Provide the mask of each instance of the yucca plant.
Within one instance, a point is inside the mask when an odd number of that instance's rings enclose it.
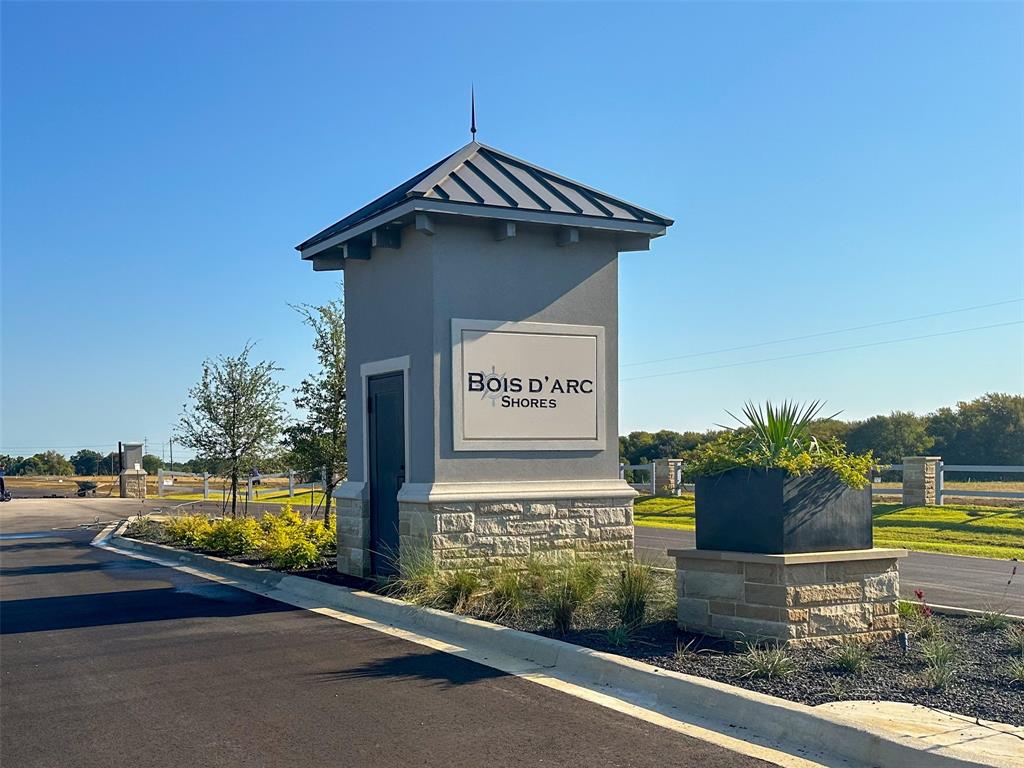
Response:
[[[749,400],[743,407],[744,420],[727,411],[743,428],[751,433],[747,450],[762,456],[771,463],[784,455],[818,450],[817,442],[811,433],[811,426],[825,405],[822,401],[815,400],[806,404],[786,400],[779,404],[765,402],[764,407]],[[834,418],[838,413],[827,418]]]
[[[841,442],[834,438],[819,442],[812,432],[815,422],[835,418],[840,412],[821,418],[824,402],[816,400],[803,404],[787,400],[779,404],[746,402],[742,411],[742,418],[726,410],[740,425],[736,427],[718,425],[727,431],[724,435],[697,448],[692,454],[686,468],[688,473],[696,477],[712,476],[738,468],[783,469],[793,476],[805,475],[820,469],[830,470],[846,485],[853,488],[862,488],[869,484],[869,472],[875,463],[871,453],[850,454]]]

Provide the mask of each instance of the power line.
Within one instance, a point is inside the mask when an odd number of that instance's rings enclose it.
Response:
[[[652,364],[742,350],[796,341],[885,326],[960,313],[1009,304],[1023,302],[1024,298],[1017,298],[996,302],[931,313],[893,320],[884,321],[840,329],[803,335],[737,346],[664,358],[620,364],[620,368]]]
[[[767,358],[737,362],[686,370],[653,374],[623,379],[619,382],[624,382],[686,374],[783,360],[806,357],[835,352],[852,350],[958,334],[981,330],[1024,324],[1024,320],[1008,322],[902,338],[861,344]]]

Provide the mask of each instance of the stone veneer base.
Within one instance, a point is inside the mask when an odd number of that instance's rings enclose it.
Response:
[[[686,549],[667,552],[676,562],[678,625],[685,630],[722,637],[775,640],[788,645],[822,645],[851,638],[868,642],[893,638],[900,627],[897,606],[899,595],[898,559],[907,555],[903,549],[878,549],[775,555],[707,550]]]
[[[439,570],[468,569],[486,571],[506,567],[525,567],[529,559],[558,563],[580,559],[625,561],[633,558],[633,499],[637,493],[622,481],[568,481],[564,483],[461,483],[427,485],[407,484],[399,494],[399,552],[415,549],[431,551]],[[338,571],[355,576],[370,576],[369,505],[363,483],[348,482],[337,490]]]

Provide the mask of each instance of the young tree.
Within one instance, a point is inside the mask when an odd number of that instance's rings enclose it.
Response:
[[[297,464],[297,468],[315,475],[326,469],[324,519],[326,524],[329,520],[332,496],[336,486],[347,474],[346,377],[345,367],[346,359],[344,309],[341,300],[335,299],[321,306],[301,305],[294,307],[314,333],[313,345],[318,361],[318,369],[305,378],[295,392],[295,405],[304,412],[306,418],[286,430],[286,444]]]
[[[253,345],[249,342],[238,356],[224,356],[204,361],[202,376],[199,382],[189,390],[190,403],[184,405],[179,426],[179,439],[183,445],[195,449],[200,456],[219,461],[225,467],[231,483],[231,513],[236,516],[239,475],[253,466],[258,459],[274,448],[284,423],[284,410],[280,398],[284,386],[274,381],[273,374],[280,369],[272,362],[262,361],[250,364],[249,357]]]

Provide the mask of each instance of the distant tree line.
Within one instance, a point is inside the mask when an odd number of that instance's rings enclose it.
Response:
[[[871,451],[880,464],[897,464],[904,456],[937,455],[949,464],[1024,465],[1024,396],[999,393],[989,393],[968,402],[959,402],[953,407],[944,407],[924,416],[900,410],[859,421],[828,419],[816,422],[814,433],[819,439],[837,438],[857,453]],[[669,430],[653,432],[638,431],[619,438],[620,459],[627,464],[644,464],[659,458],[685,458],[695,447],[720,437],[724,430],[679,433]]]

